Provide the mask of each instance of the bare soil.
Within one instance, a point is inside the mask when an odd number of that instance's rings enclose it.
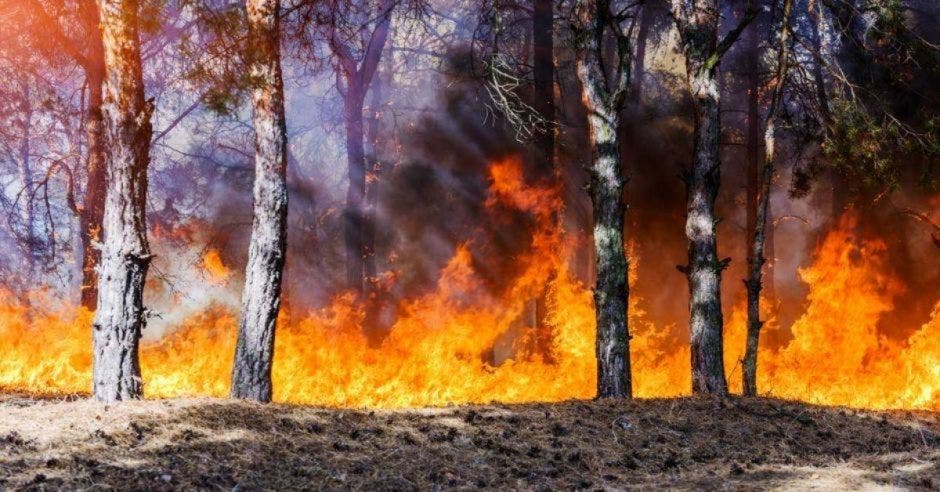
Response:
[[[575,401],[552,404],[459,406],[444,408],[388,411],[348,410],[282,405],[266,405],[210,399],[141,401],[108,406],[85,399],[0,395],[0,490],[7,489],[378,489],[618,489],[662,487],[677,489],[935,489],[940,487],[940,415],[922,412],[876,412],[816,406],[784,401],[733,398],[722,400],[692,398],[631,401]]]

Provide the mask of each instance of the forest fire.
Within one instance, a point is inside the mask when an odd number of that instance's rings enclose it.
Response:
[[[561,232],[551,213],[559,206],[559,189],[525,182],[519,160],[510,158],[492,165],[487,206],[505,205],[529,214],[537,224],[528,253],[519,258],[519,272],[501,298],[487,293],[475,272],[467,247],[458,247],[433,292],[402,302],[397,319],[382,343],[373,347],[362,332],[363,310],[352,294],[341,295],[325,308],[304,315],[281,313],[273,372],[274,400],[340,407],[406,407],[460,403],[558,401],[595,395],[594,316],[590,290],[570,275],[564,262],[571,244]],[[879,319],[894,308],[893,298],[903,287],[880,258],[886,245],[853,236],[854,220],[849,215],[819,244],[812,265],[800,272],[809,289],[805,313],[792,326],[792,339],[780,349],[762,348],[758,382],[767,394],[817,403],[869,408],[940,409],[940,306],[930,320],[900,340],[879,331]],[[31,308],[7,292],[0,308],[0,341],[7,349],[0,361],[0,388],[40,393],[86,392],[91,385],[90,313],[74,306],[60,309]],[[188,319],[161,340],[143,344],[140,363],[148,397],[223,396],[228,392],[238,315],[223,306],[213,306]],[[688,342],[668,336],[643,311],[644,300],[631,296],[631,319],[634,392],[638,397],[667,397],[690,394]],[[528,305],[549,284],[549,316],[553,340],[550,359],[518,349],[533,328],[520,322]],[[725,364],[733,388],[740,388],[739,363],[744,343],[743,308],[733,311],[726,329]],[[224,281],[231,273],[212,249],[203,261],[212,281]],[[494,347],[505,342],[517,344],[504,361],[494,357]]]
[[[126,0],[0,0],[0,400],[0,490],[123,488],[147,490],[546,489],[933,489],[940,481],[940,3],[921,0],[531,0],[519,1],[278,0],[212,1]]]

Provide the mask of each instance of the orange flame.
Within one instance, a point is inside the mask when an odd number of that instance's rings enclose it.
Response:
[[[208,277],[208,280],[215,285],[225,285],[228,281],[231,275],[231,270],[226,266],[222,260],[219,251],[216,249],[212,248],[207,250],[202,259],[202,267]]]
[[[458,247],[432,292],[403,302],[388,336],[376,347],[362,334],[363,311],[352,295],[339,296],[327,307],[299,317],[281,314],[275,343],[274,396],[278,401],[349,407],[399,407],[497,401],[509,402],[552,401],[595,396],[594,321],[591,290],[571,276],[564,259],[572,245],[562,234],[555,214],[562,204],[557,187],[525,183],[519,160],[509,158],[492,165],[488,206],[509,206],[531,214],[536,225],[528,252],[518,259],[519,273],[501,296],[490,294],[473,268],[469,247]],[[762,349],[759,362],[759,387],[776,396],[859,407],[940,409],[940,302],[931,319],[904,343],[886,339],[877,332],[878,319],[893,308],[891,300],[901,287],[881,259],[885,244],[860,241],[850,233],[853,225],[848,219],[819,246],[813,265],[800,272],[810,289],[806,313],[792,326],[793,340],[780,350]],[[10,294],[0,293],[0,388],[41,392],[85,392],[90,386],[91,350],[90,313],[74,306],[50,311],[26,307]],[[228,307],[213,306],[188,319],[160,341],[145,343],[140,354],[146,394],[151,397],[226,396],[238,318]],[[635,395],[642,397],[676,396],[690,393],[689,347],[650,320],[639,297],[631,295],[631,347]],[[550,358],[517,349],[509,359],[497,362],[493,349],[520,325],[530,304],[548,286],[548,323],[554,332]],[[726,364],[732,385],[739,387],[740,369],[735,370],[744,342],[743,307],[730,314],[726,334]],[[202,262],[207,271],[226,266],[210,250]]]
[[[878,330],[879,319],[895,308],[893,298],[904,288],[888,271],[885,258],[887,247],[882,241],[863,240],[853,234],[856,219],[849,215],[842,219],[840,226],[829,234],[816,251],[814,265],[800,271],[801,278],[810,286],[805,314],[791,326],[793,339],[777,352],[762,347],[759,357],[758,387],[776,396],[798,399],[815,403],[831,403],[870,408],[915,408],[940,409],[940,302],[936,303],[931,319],[905,341],[899,342],[888,338]],[[744,344],[745,322],[742,310],[736,310],[729,325],[726,347],[740,354]]]

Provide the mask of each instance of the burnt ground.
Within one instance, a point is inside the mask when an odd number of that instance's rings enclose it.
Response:
[[[391,411],[341,410],[299,406],[256,404],[209,399],[143,401],[107,406],[82,399],[50,399],[9,395],[0,397],[0,489],[118,488],[123,489],[432,489],[443,488],[546,489],[611,489],[665,487],[684,489],[715,489],[816,488],[846,490],[881,488],[937,489],[940,483],[940,414],[920,412],[875,412],[816,406],[773,400],[692,398],[625,402],[579,401],[550,404],[460,406],[447,408]]]

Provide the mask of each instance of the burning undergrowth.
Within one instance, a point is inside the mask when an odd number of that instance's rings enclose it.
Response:
[[[441,272],[435,288],[396,303],[394,320],[379,343],[371,342],[363,328],[365,313],[362,302],[350,293],[338,294],[320,310],[286,309],[281,316],[276,341],[273,374],[276,401],[343,407],[407,407],[459,403],[556,401],[592,397],[595,391],[594,316],[590,290],[568,270],[566,258],[574,244],[566,237],[552,211],[560,207],[559,188],[527,179],[519,159],[508,158],[491,163],[484,209],[510,208],[526,216],[532,225],[529,246],[513,259],[516,268],[503,289],[493,290],[476,268],[470,244],[459,245]],[[894,309],[894,301],[903,286],[886,265],[884,244],[854,234],[855,222],[849,215],[818,245],[812,265],[800,271],[809,293],[804,314],[792,326],[792,337],[783,347],[763,347],[758,375],[761,388],[774,395],[813,402],[871,408],[940,409],[940,308],[905,340],[890,339],[878,330],[879,320]],[[81,309],[29,307],[10,295],[4,295],[0,316],[0,340],[7,349],[0,363],[0,388],[38,392],[85,392],[90,385],[91,363],[89,332],[91,314]],[[231,304],[215,303],[177,321],[166,336],[145,342],[140,355],[146,394],[151,397],[227,395],[238,315]],[[670,328],[657,325],[645,312],[643,298],[631,296],[631,324],[635,395],[645,397],[686,395],[690,391],[688,343],[671,335]],[[726,365],[730,381],[737,383],[744,328],[743,309],[735,309],[726,328]],[[526,349],[537,328],[529,315],[532,303],[546,288],[551,344],[546,352]],[[228,283],[231,269],[214,250],[206,250],[200,260],[207,285]]]

